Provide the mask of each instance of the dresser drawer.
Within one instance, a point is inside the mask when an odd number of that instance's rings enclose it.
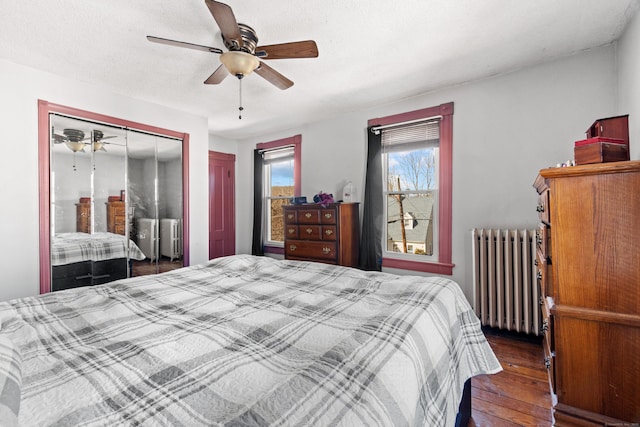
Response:
[[[551,314],[551,308],[553,304],[552,298],[548,297],[542,297],[541,300],[542,325],[541,330],[543,337],[548,345],[551,352],[555,350],[553,335],[553,317]]]
[[[334,242],[311,241],[297,240],[288,240],[285,245],[285,255],[287,259],[296,259],[312,258],[330,260],[335,260],[337,256],[336,249],[336,243]]]
[[[321,225],[299,225],[298,228],[298,238],[300,239],[317,240],[321,240]]]
[[[320,224],[320,210],[316,209],[301,209],[297,211],[297,223],[302,224]]]
[[[115,216],[124,216],[125,214],[125,210],[124,206],[119,206],[115,207],[112,207],[112,214]]]
[[[549,345],[547,345],[546,339],[543,339],[544,357],[544,364],[548,374],[550,384],[554,394],[556,393],[556,389],[555,360],[555,356],[551,349]]]
[[[289,225],[289,224],[285,226],[285,238],[288,239],[298,239],[299,236],[298,231],[298,226],[296,225]]]
[[[546,224],[550,224],[549,203],[549,190],[547,189],[538,195],[538,204],[536,209],[538,213],[539,219]]]
[[[543,258],[547,260],[551,259],[551,247],[549,237],[549,230],[547,225],[541,222],[536,230],[536,245],[537,251],[539,251]]]
[[[295,210],[285,210],[285,224],[293,224],[297,223],[297,211]]]
[[[321,234],[322,240],[329,241],[336,241],[337,237],[337,227],[335,226],[322,226],[321,231],[322,229]]]
[[[320,211],[321,215],[321,223],[324,224],[336,224],[336,218],[337,214],[336,209],[323,209]]]

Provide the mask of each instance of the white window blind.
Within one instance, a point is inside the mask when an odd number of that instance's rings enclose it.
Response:
[[[262,153],[264,164],[270,164],[285,161],[291,159],[293,159],[294,155],[294,148],[295,147],[291,146],[270,150],[265,151]]]
[[[431,121],[382,129],[381,141],[385,152],[404,151],[429,147],[438,147],[440,138],[440,120]]]

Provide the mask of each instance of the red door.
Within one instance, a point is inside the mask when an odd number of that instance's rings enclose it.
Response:
[[[234,190],[235,184],[235,155],[209,151],[209,255],[209,259],[235,254],[235,194]]]

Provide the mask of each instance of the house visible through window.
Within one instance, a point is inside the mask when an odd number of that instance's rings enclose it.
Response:
[[[437,233],[438,223],[439,129],[439,119],[382,129],[383,166],[386,185],[384,189],[386,204],[386,229],[382,231],[386,237],[385,248],[387,252],[417,255],[437,262],[438,256]]]
[[[376,213],[383,210],[382,220],[372,225],[369,230],[380,238],[379,244],[373,245],[363,240],[364,265],[369,268],[379,261],[375,257],[381,257],[381,267],[394,268],[451,275],[453,271],[452,254],[452,190],[453,102],[431,107],[368,120],[368,125],[376,138],[369,137],[369,158],[367,180],[374,179],[381,184],[382,189],[375,184],[366,184],[370,191],[370,198],[365,200],[365,216],[371,219],[377,219]],[[372,166],[378,168],[382,166],[382,176],[369,172]],[[377,155],[381,156],[381,162],[375,161]],[[375,204],[381,202],[381,208]]]

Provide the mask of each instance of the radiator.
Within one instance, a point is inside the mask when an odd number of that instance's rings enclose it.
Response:
[[[140,218],[136,220],[137,239],[136,244],[138,245],[147,258],[151,261],[155,261],[158,257],[158,253],[157,220],[148,218]]]
[[[541,315],[539,300],[539,291],[536,281],[534,262],[535,256],[535,230],[507,230],[474,228],[472,232],[472,258],[475,301],[475,312],[483,325],[507,330],[540,335]]]
[[[165,218],[160,220],[160,239],[161,255],[168,257],[173,261],[174,258],[179,259],[182,254],[182,232],[181,221],[178,219],[173,219]]]

